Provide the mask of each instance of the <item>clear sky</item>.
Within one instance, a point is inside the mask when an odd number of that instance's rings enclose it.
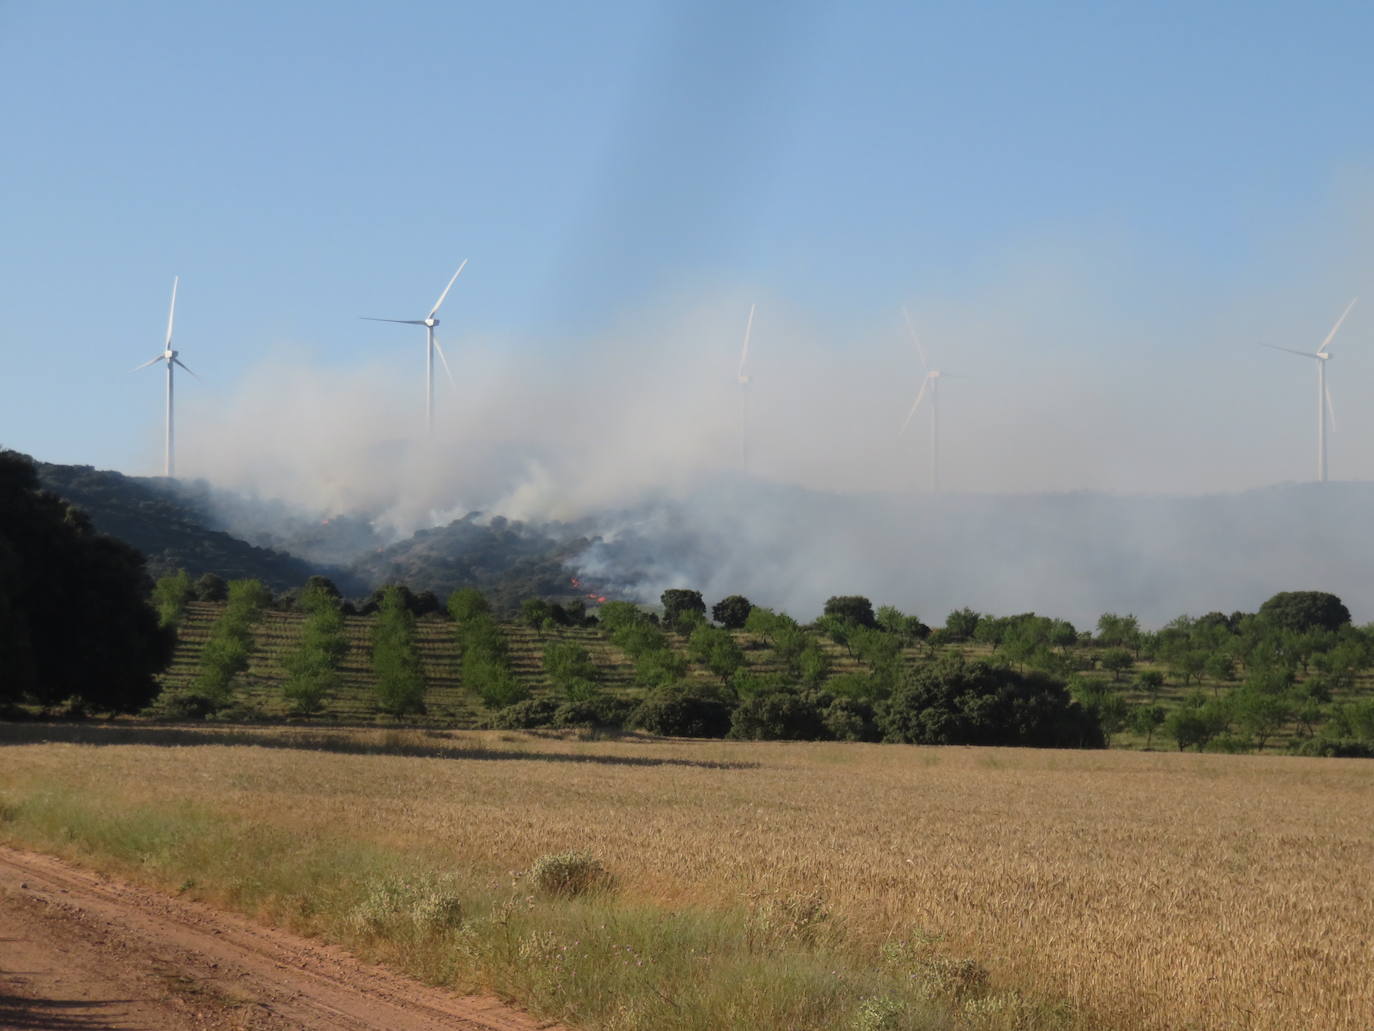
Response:
[[[894,443],[920,374],[897,313],[906,304],[940,362],[969,374],[941,396],[948,485],[956,489],[1227,490],[1311,476],[1316,376],[1306,361],[1257,348],[1259,341],[1312,350],[1353,295],[1368,293],[1341,333],[1330,370],[1339,427],[1331,442],[1332,478],[1374,479],[1374,71],[1374,8],[1360,3],[589,3],[0,2],[0,443],[44,458],[152,474],[160,469],[161,373],[129,370],[160,351],[172,276],[181,275],[176,347],[204,381],[179,380],[178,426],[234,437],[244,398],[281,363],[306,381],[353,383],[338,399],[354,424],[371,421],[366,391],[420,402],[421,337],[357,317],[422,318],[461,258],[471,260],[441,316],[462,404],[498,406],[500,383],[526,383],[508,399],[537,418],[541,390],[567,382],[649,422],[623,354],[658,353],[647,394],[672,398],[675,360],[698,346],[730,391],[747,304],[757,302],[754,419],[796,420],[796,452],[773,437],[776,477],[842,486],[919,485],[925,424]],[[215,474],[211,448],[187,452],[185,473]],[[909,459],[911,478],[883,472]]]

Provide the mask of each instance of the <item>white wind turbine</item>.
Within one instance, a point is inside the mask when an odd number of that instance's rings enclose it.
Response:
[[[171,478],[174,474],[174,418],[173,413],[174,391],[174,366],[179,366],[194,377],[195,375],[180,359],[177,351],[172,348],[173,330],[177,289],[180,276],[174,278],[165,342],[163,352],[137,367],[132,371],[138,371],[161,361],[166,363],[166,384],[164,466],[164,476]]]
[[[466,264],[468,259],[464,259],[460,264],[429,313],[421,320],[404,320],[361,317],[366,320],[425,326],[427,331],[426,380],[426,431],[432,434],[433,422],[433,376],[434,356],[437,351],[447,377],[456,390],[452,375],[445,357],[436,340],[435,331],[439,321],[435,316]]]
[[[751,378],[748,372],[749,347],[756,306],[751,304],[744,337],[737,376],[741,391],[741,470],[747,472],[748,453],[747,444],[749,405],[749,390]]]
[[[1325,363],[1332,357],[1327,348],[1359,298],[1350,301],[1316,352],[1304,352],[1268,344],[1262,346],[1317,360],[1317,482],[1327,482],[1327,452],[1326,433],[1328,421],[1334,431],[1335,423],[1329,389],[1326,383]]]
[[[931,453],[930,480],[932,492],[939,492],[939,437],[938,388],[941,378],[948,375],[939,370],[930,368],[925,352],[907,309],[903,306],[902,313],[906,328],[917,350],[924,373],[918,392],[899,432],[899,436],[905,432],[921,404],[928,396],[931,419]]]

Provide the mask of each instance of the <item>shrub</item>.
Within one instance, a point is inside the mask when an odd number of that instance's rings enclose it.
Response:
[[[571,851],[562,853],[544,855],[536,859],[530,870],[530,877],[537,889],[545,895],[567,898],[577,897],[592,892],[604,892],[613,888],[613,879],[601,862],[596,858],[584,852]]]
[[[625,726],[637,705],[636,701],[618,695],[600,694],[583,699],[565,702],[557,707],[550,722],[553,727],[591,727],[609,729],[619,729]]]
[[[822,719],[828,736],[837,740],[873,742],[880,740],[881,734],[877,724],[873,707],[867,702],[859,698],[837,697],[822,711]]]
[[[729,738],[749,740],[822,740],[829,736],[822,711],[814,697],[806,697],[792,691],[778,691],[754,696],[741,702],[732,715]],[[823,696],[827,705],[832,700],[827,696]]]
[[[558,702],[549,698],[535,698],[516,702],[489,714],[482,723],[487,727],[493,729],[535,729],[552,725],[554,718],[560,707]]]
[[[430,938],[461,927],[463,920],[463,904],[455,888],[449,881],[432,877],[385,878],[374,880],[367,887],[364,897],[350,913],[350,921],[358,932],[370,937],[410,940]]]
[[[651,733],[667,736],[711,738],[724,738],[729,731],[731,722],[731,706],[716,692],[678,684],[656,689],[641,702],[634,712],[630,723]]]
[[[886,740],[905,743],[934,744],[1004,745],[1042,747],[1103,747],[1103,732],[1093,715],[1071,700],[1063,683],[1040,673],[1022,674],[981,661],[967,662],[957,654],[909,673],[906,679],[878,709],[878,719]]]

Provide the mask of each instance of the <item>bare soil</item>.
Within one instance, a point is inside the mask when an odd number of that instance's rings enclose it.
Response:
[[[0,846],[0,1028],[57,1031],[207,1029],[386,1031],[531,1031],[549,1027],[493,998],[456,996],[364,963],[341,950],[256,924],[193,902],[171,898],[80,869],[52,857]]]

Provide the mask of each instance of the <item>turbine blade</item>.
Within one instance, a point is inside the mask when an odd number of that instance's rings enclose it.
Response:
[[[1320,360],[1316,353],[1304,352],[1292,349],[1269,344],[1261,344],[1260,346],[1293,354],[1305,357],[1311,357]]]
[[[1329,420],[1332,431],[1336,431],[1336,421],[1329,386],[1324,386],[1327,415]]]
[[[371,321],[379,321],[400,324],[423,325],[425,324],[424,320],[402,320],[367,317],[360,317],[360,319]]]
[[[923,381],[909,412],[899,431],[899,436],[904,433],[919,407],[927,391],[931,379],[928,375]]]
[[[444,290],[441,294],[427,317],[431,319],[439,309],[459,276],[467,263],[468,259],[465,258],[460,264]]]
[[[739,380],[743,382],[745,378],[745,372],[747,364],[750,340],[756,308],[756,304],[751,304],[744,337],[738,373]]]
[[[150,366],[164,359],[164,354],[159,354],[153,358],[137,366],[130,371],[137,371]]]
[[[441,364],[453,390],[457,391],[456,385],[443,351],[436,337],[433,340],[433,346],[440,360]]]
[[[179,282],[179,276],[175,276],[169,311],[169,315],[166,336],[165,350],[170,350],[173,336],[173,328],[176,298],[177,290]]]
[[[188,373],[198,380],[202,379],[179,359],[179,358],[173,358],[172,361],[178,366],[184,369]]]
[[[927,356],[908,310],[904,305],[901,310],[908,333],[918,352],[923,370],[928,370],[929,366]]]
[[[1327,346],[1334,337],[1345,320],[1351,310],[1356,304],[1358,297],[1351,300],[1324,340],[1318,350],[1323,352],[1327,351]]]

